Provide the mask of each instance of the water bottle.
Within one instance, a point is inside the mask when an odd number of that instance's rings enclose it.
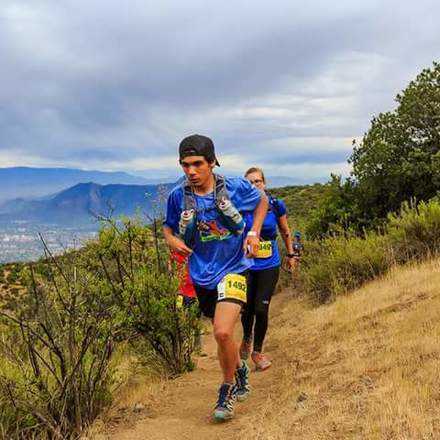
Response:
[[[181,214],[179,222],[179,234],[180,236],[188,246],[191,246],[194,238],[195,226],[195,211],[191,209],[192,210],[184,210]]]
[[[227,223],[228,229],[232,230],[235,234],[239,235],[239,234],[243,233],[245,227],[245,223],[241,214],[235,207],[230,200],[226,199],[222,199],[218,204],[218,208],[222,215],[223,220]]]

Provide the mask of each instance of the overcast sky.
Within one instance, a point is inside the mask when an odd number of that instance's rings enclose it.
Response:
[[[370,0],[366,2],[340,1],[255,0],[249,1],[169,0],[153,1],[86,1],[0,0],[0,166],[56,166],[139,172],[155,177],[177,174],[177,146],[182,137],[197,132],[211,136],[215,143],[223,170],[226,174],[241,173],[252,164],[262,166],[269,175],[292,176],[306,182],[326,180],[330,172],[346,174],[352,139],[361,137],[368,128],[372,115],[394,108],[394,97],[421,69],[440,59],[440,2],[428,0],[413,2]]]

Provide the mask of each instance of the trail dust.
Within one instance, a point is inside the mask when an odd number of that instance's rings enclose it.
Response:
[[[221,375],[216,350],[216,344],[211,331],[204,338],[203,351],[207,356],[197,358],[197,370],[169,382],[163,387],[159,388],[154,396],[154,406],[149,415],[139,419],[130,427],[116,427],[115,431],[101,438],[116,440],[171,440],[175,439],[184,440],[188,439],[197,440],[207,439],[214,440],[227,438],[231,440],[239,438],[239,432],[248,425],[250,416],[255,414],[262,406],[267,396],[275,385],[277,376],[276,365],[277,360],[268,340],[266,353],[274,360],[274,366],[264,372],[256,372],[250,360],[252,392],[248,399],[243,402],[237,402],[235,409],[235,418],[225,423],[216,423],[211,420],[211,416],[217,397],[217,391],[221,381]],[[275,317],[277,311],[287,299],[288,293],[284,292],[275,296],[271,306]],[[240,335],[237,331],[237,341]]]
[[[275,363],[267,372],[251,374],[252,394],[246,402],[237,404],[236,418],[222,425],[213,424],[208,419],[215,401],[220,378],[212,334],[206,338],[205,347],[209,357],[198,359],[198,369],[173,381],[166,381],[160,386],[139,388],[150,412],[128,425],[118,424],[104,438],[123,440],[172,440],[201,439],[280,440],[294,439],[309,440],[379,440],[440,439],[440,259],[424,263],[398,267],[382,278],[367,284],[362,288],[327,305],[316,307],[294,298],[286,291],[276,296],[271,306],[271,318],[266,348]],[[140,396],[135,394],[129,402],[134,403]]]

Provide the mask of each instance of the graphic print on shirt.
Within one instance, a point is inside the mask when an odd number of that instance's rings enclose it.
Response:
[[[233,235],[230,231],[218,223],[216,219],[208,221],[198,221],[198,228],[200,236],[200,241],[205,242],[216,240],[224,240],[229,238]]]

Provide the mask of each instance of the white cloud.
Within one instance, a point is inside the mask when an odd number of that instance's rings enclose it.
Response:
[[[112,0],[102,2],[36,0],[28,4],[17,0],[4,0],[0,6],[0,52],[2,63],[0,74],[0,165],[75,166],[104,169],[147,170],[158,173],[177,172],[177,143],[186,135],[199,132],[212,136],[225,167],[239,174],[256,159],[276,171],[302,173],[312,180],[345,169],[342,165],[350,152],[352,138],[359,139],[368,127],[372,115],[393,108],[393,98],[417,72],[439,57],[440,32],[435,18],[440,7],[434,0],[421,0],[416,5],[391,0],[387,2],[315,1],[307,3],[284,0],[270,2],[238,0],[232,3],[215,1],[189,0],[183,4],[168,0],[158,2],[136,0],[124,6]]]

